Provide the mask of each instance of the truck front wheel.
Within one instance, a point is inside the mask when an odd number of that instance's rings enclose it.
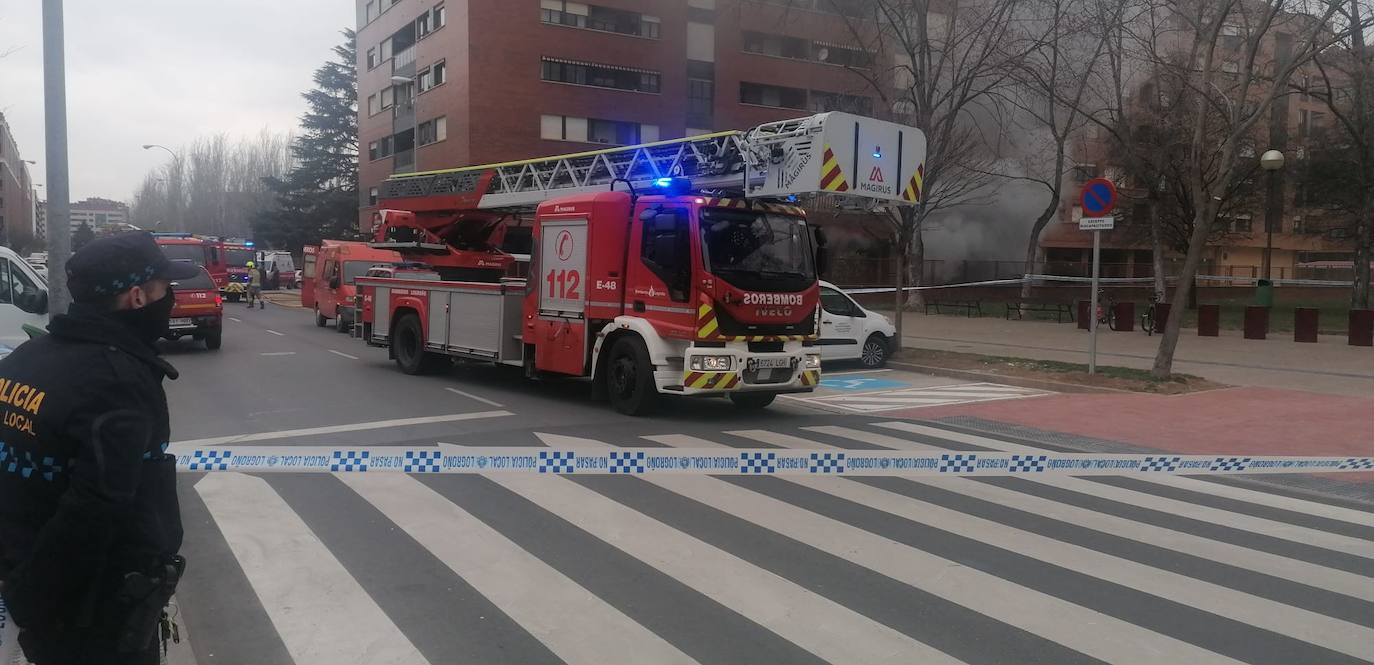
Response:
[[[772,393],[748,392],[743,393],[730,393],[729,398],[739,410],[757,410],[762,409],[770,405],[776,399],[776,394]]]
[[[425,351],[423,332],[418,316],[414,314],[406,314],[400,318],[396,324],[393,341],[393,350],[396,363],[403,372],[413,375],[433,373],[440,367],[445,359],[443,356]]]
[[[327,326],[328,320],[320,311],[316,305],[315,312],[315,320],[316,326],[322,328]]]
[[[653,376],[653,367],[646,348],[638,339],[626,337],[617,341],[613,347],[606,369],[607,375],[606,387],[611,405],[619,412],[627,415],[638,416],[650,414],[655,408],[658,398]]]

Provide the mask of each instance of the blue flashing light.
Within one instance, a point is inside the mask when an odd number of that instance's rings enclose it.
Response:
[[[881,159],[882,155],[881,150],[875,149],[875,150],[872,154],[874,158]]]
[[[244,244],[245,246],[250,247],[254,246],[254,242],[250,240],[249,241],[245,241]]]
[[[691,189],[691,182],[688,178],[680,177],[662,177],[653,181],[654,186],[663,191],[664,194],[670,196],[678,196],[687,194]]]
[[[673,178],[669,177],[664,177],[656,180],[653,184],[657,187],[664,188],[670,187],[673,183]]]

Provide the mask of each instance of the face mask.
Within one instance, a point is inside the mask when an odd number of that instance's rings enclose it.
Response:
[[[169,287],[165,296],[157,301],[150,302],[141,308],[116,312],[114,317],[133,330],[138,337],[147,343],[152,344],[166,333],[169,325],[170,315],[175,303],[173,290]]]

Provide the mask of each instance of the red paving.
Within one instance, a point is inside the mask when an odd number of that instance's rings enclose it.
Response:
[[[1374,456],[1374,397],[1335,396],[1299,391],[1264,388],[1234,388],[1173,396],[1142,394],[1069,394],[887,412],[883,415],[928,419],[956,416],[969,416],[1041,429],[1134,444],[1149,448],[1186,454],[1360,456]],[[1374,481],[1374,474],[1339,474],[1340,478],[1361,482]]]

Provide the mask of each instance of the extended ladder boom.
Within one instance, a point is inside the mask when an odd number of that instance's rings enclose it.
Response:
[[[556,196],[605,191],[618,182],[627,182],[641,192],[665,176],[689,178],[695,191],[720,190],[750,197],[784,198],[820,192],[909,204],[919,201],[926,141],[920,130],[888,122],[835,112],[761,125],[746,132],[731,131],[630,146],[519,161],[392,176],[381,186],[382,207],[421,212],[528,209]]]

